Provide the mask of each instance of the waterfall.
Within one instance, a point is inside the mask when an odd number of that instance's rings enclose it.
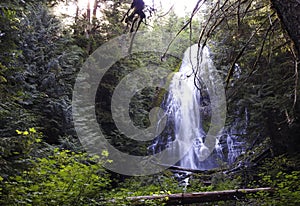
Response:
[[[204,128],[204,119],[212,116],[212,99],[210,95],[213,91],[206,87],[201,79],[205,78],[209,79],[212,85],[215,79],[211,71],[215,69],[209,55],[209,51],[207,47],[200,52],[201,58],[197,58],[199,55],[197,46],[197,56],[192,60],[188,50],[185,54],[180,70],[174,74],[169,85],[169,89],[161,106],[164,110],[167,118],[167,123],[162,133],[158,135],[149,149],[154,154],[164,151],[171,157],[180,154],[181,158],[175,165],[185,168],[205,170],[218,167],[220,160],[231,162],[241,153],[235,151],[235,144],[238,142],[236,136],[232,135],[230,130],[223,130],[218,134],[213,143],[213,152],[208,148],[206,143],[207,133]],[[224,156],[224,141],[227,145],[227,154]],[[192,145],[187,148],[185,143],[191,139]],[[159,123],[157,124],[158,130],[162,131]],[[204,159],[201,157],[208,157]]]

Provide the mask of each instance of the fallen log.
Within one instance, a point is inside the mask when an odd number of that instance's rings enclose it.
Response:
[[[243,197],[247,194],[254,194],[260,192],[265,192],[272,193],[275,191],[271,188],[270,187],[266,188],[260,188],[248,189],[226,190],[221,191],[203,192],[182,193],[174,194],[157,195],[149,196],[141,196],[127,197],[126,199],[133,203],[138,204],[142,204],[144,201],[149,200],[160,200],[164,202],[168,205],[175,205],[182,204],[180,205],[186,204],[199,203],[232,200],[237,200]]]
[[[164,167],[169,170],[177,172],[189,172],[197,174],[198,173],[207,174],[211,174],[222,171],[223,170],[217,169],[204,170],[202,169],[194,169],[182,167],[174,165],[170,165],[154,162],[152,163],[156,163],[154,164]]]
[[[189,172],[196,174],[200,173],[203,174],[212,174],[217,172],[218,171],[220,170],[213,170],[215,169],[208,170],[194,169],[186,168],[178,166],[170,166],[169,165],[168,170],[174,171]]]

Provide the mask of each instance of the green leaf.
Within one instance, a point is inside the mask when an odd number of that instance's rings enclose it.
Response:
[[[4,76],[0,75],[0,83],[7,83],[7,80]]]

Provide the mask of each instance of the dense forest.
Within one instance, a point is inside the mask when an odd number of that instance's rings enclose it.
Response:
[[[300,4],[298,0],[198,0],[191,11],[184,16],[178,15],[171,7],[164,11],[157,0],[144,7],[142,13],[136,8],[131,9],[133,16],[128,12],[133,4],[130,0],[118,1],[108,0],[53,0],[1,0],[0,5],[0,191],[0,205],[218,205],[300,205],[300,138],[299,66],[300,58]],[[199,54],[206,48],[224,87],[226,102],[226,120],[224,128],[243,144],[236,149],[239,153],[228,161],[229,149],[223,151],[225,158],[215,168],[202,170],[171,165],[154,174],[140,175],[129,175],[109,168],[115,161],[111,151],[104,148],[95,154],[89,151],[79,134],[92,134],[94,130],[74,123],[74,90],[84,67],[100,55],[108,60],[118,52],[108,54],[98,49],[117,39],[121,45],[121,40],[128,37],[130,46],[124,55],[107,70],[99,84],[85,83],[85,87],[79,89],[83,94],[95,90],[94,103],[96,121],[106,139],[114,148],[129,155],[142,157],[150,154],[151,140],[143,141],[127,138],[118,128],[112,112],[112,103],[114,92],[126,77],[141,68],[159,68],[167,73],[178,72],[182,63],[182,56],[169,55],[176,52],[183,53],[189,46],[197,44]],[[129,105],[128,114],[137,128],[147,128],[151,123],[149,116],[151,108],[160,106],[168,92],[159,88],[147,87],[133,96]],[[201,108],[209,111],[203,118],[203,133],[215,126],[210,122],[212,118],[208,96]],[[163,50],[158,52],[155,47],[157,40],[167,36]],[[134,40],[139,39],[144,51],[135,52]],[[173,134],[170,125],[161,135]],[[197,69],[190,75],[196,79],[201,71]],[[169,74],[163,80],[168,86],[172,78]],[[210,94],[204,88],[200,88],[202,97]],[[142,77],[141,85],[146,84],[147,74]],[[224,148],[231,142],[221,141],[220,145]],[[145,32],[145,36],[139,36],[139,32]],[[133,162],[125,162],[129,168]],[[82,120],[90,121],[88,116]]]

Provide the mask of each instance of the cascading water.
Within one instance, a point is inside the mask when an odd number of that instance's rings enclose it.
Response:
[[[223,133],[224,137],[225,140],[226,138],[227,150],[227,160],[229,164],[230,164],[234,163],[239,156],[245,152],[245,143],[242,139],[241,136],[246,135],[246,130],[248,121],[248,112],[246,107],[245,110],[240,113],[236,110],[237,116],[245,116],[245,120],[244,120],[240,118],[234,119],[236,120],[231,123],[230,127],[226,128]],[[241,122],[246,122],[246,125],[240,125]]]
[[[209,90],[204,87],[199,80],[201,76],[208,78],[213,82],[214,80],[212,75],[209,75],[211,69],[214,69],[212,61],[209,57],[209,52],[207,48],[203,48],[201,55],[202,54],[201,58],[197,59],[197,64],[199,61],[199,67],[194,66],[189,59],[185,58],[179,72],[175,73],[170,83],[168,92],[162,104],[167,118],[167,122],[166,127],[162,133],[155,139],[150,149],[154,153],[158,153],[165,150],[170,157],[180,154],[183,158],[175,164],[178,166],[185,168],[205,170],[217,167],[219,160],[232,162],[234,158],[240,154],[240,152],[235,152],[235,145],[236,141],[229,131],[223,133],[219,133],[215,140],[213,152],[210,151],[205,142],[207,134],[203,127],[205,117],[209,117],[212,113],[211,108],[212,110],[209,94]],[[192,145],[186,152],[186,147],[181,147],[187,140],[192,140]],[[228,142],[227,151],[231,154],[224,155],[224,144],[221,145],[221,142]],[[197,68],[199,69],[197,75],[194,75]],[[221,140],[222,137],[227,139],[227,141]],[[204,156],[209,158],[203,159]],[[158,128],[162,125],[158,124]]]

